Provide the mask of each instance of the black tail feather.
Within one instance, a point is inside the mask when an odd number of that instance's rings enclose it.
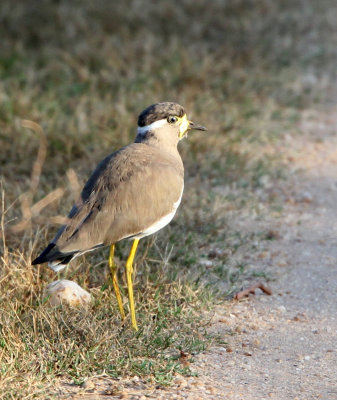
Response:
[[[73,258],[74,254],[75,253],[67,254],[63,253],[59,251],[57,247],[54,243],[50,243],[46,248],[37,258],[32,261],[32,265],[35,265],[53,261],[58,261],[62,264],[66,264]]]
[[[73,258],[77,256],[104,246],[103,243],[98,244],[89,249],[84,251],[78,250],[71,252],[65,253],[61,252],[56,244],[50,243],[45,249],[37,258],[32,261],[32,265],[41,264],[48,262],[55,264],[65,265],[69,263]]]
[[[61,257],[63,256],[61,256],[55,260],[52,260],[59,264],[61,265],[65,265],[69,263],[76,254],[77,253],[73,254],[72,254]]]

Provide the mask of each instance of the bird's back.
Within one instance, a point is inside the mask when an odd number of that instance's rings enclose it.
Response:
[[[180,199],[183,188],[183,165],[179,154],[169,153],[157,148],[140,143],[134,143],[108,156],[97,167],[84,187],[79,201],[74,207],[69,215],[69,222],[61,229],[52,242],[57,246],[58,251],[63,253],[84,252],[101,245],[114,243],[122,239],[139,234],[165,216],[171,212],[174,205]]]

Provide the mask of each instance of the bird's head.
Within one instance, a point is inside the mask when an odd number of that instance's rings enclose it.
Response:
[[[169,141],[173,144],[177,144],[190,130],[201,130],[205,132],[206,128],[200,125],[195,124],[187,118],[184,108],[179,104],[171,102],[162,102],[151,105],[147,108],[139,115],[138,122],[138,126],[136,142],[141,142],[149,140]]]

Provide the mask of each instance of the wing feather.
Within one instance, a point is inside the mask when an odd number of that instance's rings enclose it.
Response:
[[[60,250],[65,253],[73,251],[84,251],[100,244],[110,244],[138,233],[172,211],[173,204],[179,199],[183,186],[183,168],[181,160],[141,143],[134,143],[110,155],[99,164],[84,187],[79,201],[73,208],[69,214],[69,223],[62,227],[52,242],[56,244]]]

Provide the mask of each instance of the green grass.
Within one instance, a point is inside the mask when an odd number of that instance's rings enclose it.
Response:
[[[238,288],[243,280],[266,276],[243,263],[235,263],[236,252],[256,251],[253,243],[277,239],[273,233],[257,228],[249,234],[236,226],[236,218],[261,219],[271,213],[282,213],[282,200],[269,188],[287,178],[289,172],[278,145],[285,134],[299,135],[297,125],[303,109],[331,101],[334,86],[325,84],[334,78],[336,50],[335,23],[336,6],[332,0],[299,2],[285,1],[215,1],[208,5],[202,0],[165,2],[128,1],[113,5],[104,0],[97,2],[60,0],[29,3],[2,1],[0,5],[0,165],[2,190],[0,296],[0,397],[11,399],[43,396],[54,391],[59,379],[73,380],[79,384],[87,377],[104,371],[113,378],[136,374],[161,385],[168,385],[175,374],[191,374],[179,359],[179,350],[193,354],[224,338],[212,338],[206,333],[204,312]],[[55,217],[67,214],[76,196],[76,187],[82,185],[99,160],[109,153],[134,139],[137,114],[149,104],[162,100],[179,102],[185,106],[190,118],[208,127],[208,132],[191,134],[180,146],[186,172],[184,198],[174,221],[154,238],[144,240],[137,255],[135,283],[136,306],[140,331],[135,333],[120,323],[115,299],[108,285],[107,251],[99,251],[77,260],[60,277],[74,280],[92,293],[95,301],[87,310],[53,309],[43,299],[44,286],[58,277],[46,268],[31,268],[30,261],[46,244],[58,227]],[[64,194],[34,213],[34,205],[59,187]],[[121,269],[120,278],[126,299],[122,267],[128,252],[128,243],[120,243],[116,253]],[[37,129],[23,128],[22,120],[34,121],[44,128],[46,147]],[[206,267],[202,260],[212,260],[211,266]],[[46,149],[46,157],[36,155]]]
[[[190,375],[191,371],[179,362],[179,350],[192,354],[204,350],[212,339],[197,325],[199,309],[207,303],[198,292],[185,285],[163,284],[155,288],[151,284],[137,292],[136,301],[138,305],[138,318],[141,322],[139,332],[132,331],[129,325],[122,326],[116,311],[116,305],[111,291],[94,290],[95,301],[93,305],[87,309],[52,308],[32,298],[21,298],[17,295],[15,304],[2,305],[1,336],[1,347],[4,352],[0,366],[3,380],[7,382],[7,395],[16,398],[28,394],[31,387],[37,387],[39,382],[56,380],[60,377],[66,376],[79,383],[92,374],[99,374],[104,372],[113,377],[123,376],[127,374],[145,377],[159,384],[168,384],[175,373]],[[13,369],[20,369],[20,376],[13,374]],[[22,295],[26,295],[27,291],[22,291]]]

